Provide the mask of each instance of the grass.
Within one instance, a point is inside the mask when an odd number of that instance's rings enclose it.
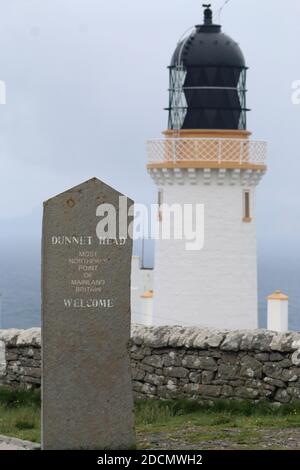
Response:
[[[219,401],[209,406],[200,402],[183,400],[171,401],[149,401],[136,402],[136,422],[138,426],[145,427],[149,426],[164,427],[174,426],[187,421],[193,424],[216,426],[221,425],[228,425],[231,427],[244,427],[245,425],[253,427],[261,427],[265,426],[270,427],[300,427],[300,402],[289,405],[283,405],[279,408],[265,402],[261,402],[256,404],[245,401]]]
[[[164,440],[169,440],[175,444],[181,439],[193,445],[199,445],[202,449],[211,447],[214,442],[225,441],[233,448],[260,448],[262,433],[272,431],[276,436],[276,430],[300,428],[300,402],[292,405],[284,405],[278,408],[264,402],[255,404],[245,401],[219,401],[212,405],[195,401],[182,400],[170,401],[138,401],[135,406],[136,414],[136,426],[140,448],[149,448],[152,444],[147,444],[147,436],[160,436]],[[34,391],[0,389],[0,434],[36,442],[40,442],[40,392]]]
[[[4,389],[0,389],[0,434],[8,436],[11,436],[34,442],[39,442],[40,438],[40,393],[37,391],[15,390]]]
[[[155,401],[137,402],[136,407],[136,420],[138,437],[141,439],[143,447],[147,449],[147,435],[148,437],[148,448],[153,448],[152,436],[160,436],[161,441],[165,443],[169,441],[172,449],[179,449],[186,445],[193,445],[203,450],[208,449],[246,449],[251,450],[267,448],[271,450],[285,449],[287,444],[285,439],[287,436],[284,430],[288,433],[290,429],[299,428],[299,443],[300,441],[300,402],[292,405],[284,405],[278,408],[266,403],[255,404],[245,401],[219,401],[211,406],[195,401],[183,401],[165,401],[159,402]],[[278,444],[278,439],[284,441]],[[295,434],[294,430],[291,434]]]

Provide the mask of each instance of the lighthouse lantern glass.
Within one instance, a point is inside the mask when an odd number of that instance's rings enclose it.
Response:
[[[212,12],[207,5],[204,14],[204,24],[196,26],[193,32],[187,37],[178,43],[169,68],[170,77],[169,96],[169,129],[173,130],[188,129],[223,129],[246,130],[246,114],[248,110],[246,106],[246,81],[247,69],[243,54],[237,43],[221,31],[221,26],[212,23]]]

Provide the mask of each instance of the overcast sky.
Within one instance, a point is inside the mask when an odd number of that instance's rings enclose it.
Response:
[[[137,201],[148,203],[155,199],[154,186],[145,169],[146,159],[145,140],[158,136],[167,126],[167,114],[163,109],[167,103],[168,72],[166,68],[179,38],[189,27],[202,22],[201,2],[194,0],[109,0],[0,0],[0,79],[7,84],[7,104],[0,106],[0,227],[2,235],[10,224],[3,219],[15,219],[39,210],[44,200],[95,175]],[[250,68],[248,76],[248,105],[252,109],[248,119],[248,128],[254,133],[253,138],[267,140],[269,144],[269,172],[260,185],[257,200],[258,228],[260,238],[266,246],[276,240],[280,243],[296,243],[300,236],[300,163],[299,140],[300,107],[291,103],[292,82],[300,78],[299,37],[300,0],[291,0],[285,4],[278,0],[231,0],[224,10],[222,16],[223,31],[239,42]],[[215,10],[224,2],[217,0],[212,2]],[[30,229],[37,234],[39,226],[33,223]],[[18,231],[20,224],[14,225]]]

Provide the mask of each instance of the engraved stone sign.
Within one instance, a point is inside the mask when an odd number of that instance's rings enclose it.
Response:
[[[42,449],[128,449],[133,447],[135,441],[134,428],[132,386],[128,345],[130,337],[130,276],[132,249],[132,239],[125,233],[132,221],[125,209],[132,206],[133,202],[99,180],[94,178],[55,197],[44,203],[42,263],[42,344],[43,348],[42,389]],[[108,205],[112,206],[111,214],[115,214],[116,222],[106,236],[100,236],[109,209]]]

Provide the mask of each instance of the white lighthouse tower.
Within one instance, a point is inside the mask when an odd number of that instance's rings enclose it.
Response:
[[[213,24],[213,16],[209,5],[204,5],[204,24],[195,27],[192,33],[178,44],[169,67],[170,74],[169,123],[163,139],[148,141],[148,170],[157,187],[160,206],[160,224],[164,221],[165,206],[202,204],[204,209],[204,244],[202,250],[192,251],[186,250],[186,239],[156,240],[154,276],[154,323],[235,329],[253,329],[258,327],[256,230],[255,211],[255,190],[266,170],[266,143],[252,140],[246,124],[246,79],[247,69],[242,51],[236,42],[221,31],[221,26]]]

